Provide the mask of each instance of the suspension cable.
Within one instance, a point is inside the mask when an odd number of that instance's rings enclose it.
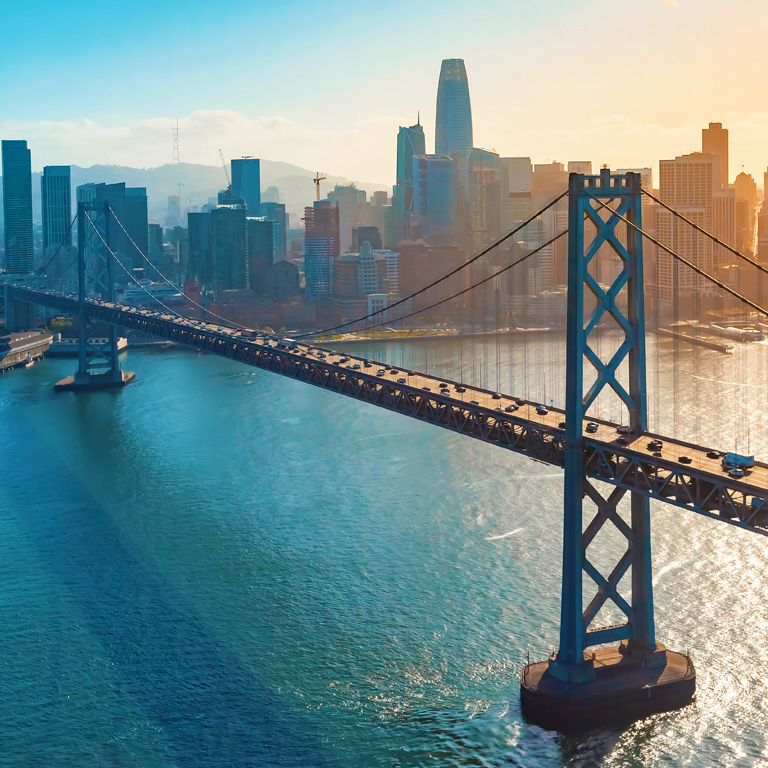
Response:
[[[113,209],[107,204],[108,209],[119,226],[130,242],[141,256],[157,273],[161,278],[164,281],[174,289],[179,289],[173,282],[169,280],[138,246],[124,226]],[[245,327],[211,311],[184,294],[182,289],[182,294],[186,300],[201,310],[233,327],[241,329]]]
[[[112,250],[84,208],[83,213],[91,224],[94,230],[112,257],[121,268],[125,271],[129,278],[145,292],[151,298],[170,313],[184,320],[190,319],[169,307],[145,288],[129,271]]]
[[[58,256],[61,250],[69,236],[76,220],[77,216],[75,215],[69,225],[65,234],[51,259],[38,270],[36,276],[44,275],[49,267]],[[69,268],[65,271],[69,271],[69,269],[74,263],[73,261]]]
[[[381,321],[375,324],[366,327],[361,331],[368,331],[384,325],[394,324],[400,322],[427,311],[464,294],[492,280],[553,244],[563,236],[567,234],[569,230],[565,229],[540,246],[534,249],[510,264],[467,287],[451,295],[437,301],[432,304],[409,313],[393,320],[391,319]],[[294,338],[300,339],[314,333],[295,336]]]
[[[590,198],[594,200],[601,206],[607,209],[614,215],[638,232],[650,242],[663,250],[675,259],[723,290],[761,314],[768,317],[768,310],[758,305],[712,276],[699,267],[678,254],[655,238],[644,231],[644,230],[593,195],[587,193]]]
[[[768,268],[751,258],[743,254],[734,247],[729,245],[712,233],[697,224],[643,188],[642,193],[680,219],[688,224],[700,233],[704,235],[731,253],[752,265],[762,272],[768,275]]]
[[[478,253],[441,277],[388,306],[374,311],[356,319],[331,327],[303,334],[295,338],[304,338],[310,336],[330,333],[348,326],[357,324],[389,310],[414,298],[456,274],[487,254],[492,250],[526,227],[547,210],[552,207],[568,194],[568,189],[557,196],[542,208],[502,237],[483,249]]]

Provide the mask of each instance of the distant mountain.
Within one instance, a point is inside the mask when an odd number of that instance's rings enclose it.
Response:
[[[183,163],[143,169],[114,165],[95,165],[87,168],[71,165],[73,192],[77,185],[88,183],[115,183],[124,182],[131,187],[147,187],[149,220],[165,225],[168,196],[181,193],[182,211],[191,205],[201,206],[217,196],[218,191],[226,187],[226,177],[222,167]],[[312,180],[316,172],[280,161],[261,160],[261,185],[263,190],[270,186],[277,186],[280,191],[280,202],[285,203],[288,212],[291,216],[291,226],[297,225],[305,207],[316,199],[315,186]],[[320,175],[328,178],[320,184],[323,199],[334,184],[350,183],[346,178],[321,171]],[[33,173],[32,185],[35,220],[40,221],[40,173]],[[356,186],[370,195],[373,191],[389,189],[384,185],[358,181]]]

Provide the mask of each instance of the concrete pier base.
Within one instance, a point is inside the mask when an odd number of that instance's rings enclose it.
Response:
[[[54,385],[54,390],[62,392],[68,391],[77,393],[84,392],[89,392],[113,388],[119,388],[123,387],[135,379],[135,373],[126,371],[119,371],[117,379],[110,371],[102,374],[90,374],[69,376]]]
[[[653,651],[632,651],[624,640],[619,646],[604,647],[584,654],[584,663],[567,667],[558,663],[555,654],[550,660],[529,664],[521,672],[521,709],[526,719],[548,730],[557,730],[567,734],[577,734],[600,727],[625,725],[652,714],[679,709],[691,701],[695,692],[695,670],[689,656],[668,650],[659,643]]]

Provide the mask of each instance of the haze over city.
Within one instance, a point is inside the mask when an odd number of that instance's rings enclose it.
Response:
[[[768,10],[761,0],[724,3],[713,0],[553,0],[549,2],[487,2],[467,26],[465,2],[389,3],[360,12],[356,2],[309,3],[288,1],[268,11],[259,3],[234,2],[215,7],[197,0],[179,6],[142,0],[124,8],[95,11],[89,2],[5,4],[3,26],[16,30],[0,51],[3,97],[2,136],[25,136],[34,147],[34,170],[65,161],[83,166],[108,163],[150,168],[171,161],[170,120],[179,118],[181,161],[217,165],[220,146],[229,158],[248,154],[325,170],[354,180],[391,184],[395,177],[389,146],[398,125],[410,125],[419,111],[428,136],[434,136],[435,60],[464,57],[470,81],[477,146],[496,150],[502,155],[530,155],[537,163],[578,157],[614,167],[642,167],[695,148],[698,127],[714,120],[727,124],[732,131],[731,176],[744,169],[760,180],[765,164],[763,137],[768,133],[768,113],[755,90],[768,63],[762,35]],[[61,56],[60,40],[73,55]],[[34,39],[34,54],[23,53]]]
[[[753,768],[768,756],[768,624],[764,597],[768,574],[768,112],[760,94],[768,62],[768,4],[754,0],[577,0],[395,3],[138,1],[125,6],[43,1],[0,9],[0,467],[0,763],[26,768],[453,768],[473,765],[533,768]]]

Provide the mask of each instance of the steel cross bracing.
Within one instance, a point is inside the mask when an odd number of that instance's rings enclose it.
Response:
[[[514,397],[505,395],[501,401],[493,400],[492,392],[467,385],[463,396],[455,392],[455,382],[421,374],[406,377],[407,385],[396,382],[405,372],[384,377],[365,371],[390,367],[373,361],[372,369],[352,370],[354,364],[364,365],[364,359],[349,355],[349,364],[338,363],[339,354],[311,344],[300,344],[296,351],[279,349],[262,339],[247,339],[232,331],[201,327],[181,319],[89,299],[85,303],[90,320],[136,330],[215,354],[357,399],[527,456],[554,466],[564,467],[565,432],[558,425],[566,418],[561,410],[549,408],[546,415],[536,414],[535,404],[526,403],[515,413],[498,412],[497,406],[516,402]],[[758,462],[753,472],[738,481],[722,472],[718,461],[706,458],[708,448],[664,437],[663,457],[655,457],[646,447],[649,440],[659,436],[647,432],[633,436],[629,445],[618,444],[615,423],[593,418],[601,427],[597,434],[583,434],[582,468],[585,476],[768,536],[768,464]],[[46,306],[68,313],[77,313],[78,299],[62,294],[9,283],[7,288],[10,299]],[[452,385],[451,395],[442,395],[437,392],[440,380]],[[676,457],[685,454],[692,457],[692,464],[681,464]]]
[[[92,339],[88,331],[88,322],[93,319],[86,309],[86,298],[96,295],[109,302],[114,301],[114,289],[113,260],[108,243],[108,217],[109,209],[107,203],[79,202],[77,215],[78,223],[78,295],[79,345],[77,378],[82,379],[94,374],[99,375],[105,374],[116,381],[122,378],[119,361],[116,329],[112,324],[106,338]]]

